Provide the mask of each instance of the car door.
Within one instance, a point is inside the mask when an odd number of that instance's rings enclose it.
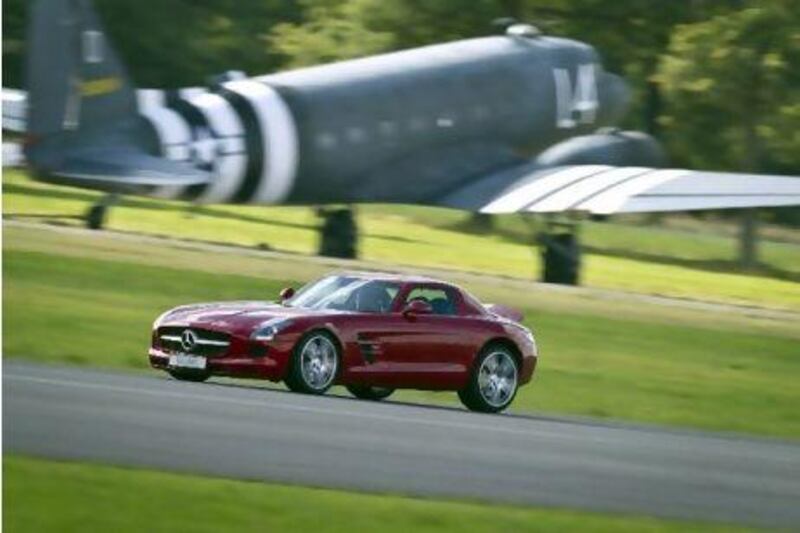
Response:
[[[385,374],[384,381],[392,383],[396,386],[432,389],[447,389],[458,388],[464,384],[475,349],[473,336],[464,326],[465,318],[458,313],[461,307],[460,292],[454,288],[443,284],[421,283],[408,285],[400,296],[399,307],[401,311],[386,317],[386,334],[381,340],[383,365]],[[413,299],[422,299],[431,305],[433,313],[404,316],[401,310]]]
[[[361,314],[352,318],[349,353],[351,358],[347,370],[349,382],[385,386],[394,386],[393,381],[394,376],[392,363],[396,358],[396,349],[403,344],[396,341],[396,337],[401,334],[404,319],[401,313],[396,312],[377,314]]]
[[[353,294],[352,301],[342,302],[343,307],[351,312],[341,322],[346,361],[344,378],[350,383],[359,384],[380,385],[391,379],[391,368],[388,362],[393,359],[392,351],[399,345],[393,341],[404,319],[399,311],[401,287],[399,282],[373,281],[369,284],[384,291],[391,302],[387,305],[373,306],[370,300],[363,302]],[[367,289],[366,283],[358,290]]]

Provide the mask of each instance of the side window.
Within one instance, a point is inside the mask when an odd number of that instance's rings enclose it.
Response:
[[[388,313],[399,290],[399,286],[395,284],[381,281],[370,281],[359,285],[350,294],[344,304],[343,308],[360,312],[369,313]]]
[[[412,289],[409,293],[406,299],[406,303],[416,300],[421,300],[425,301],[431,305],[434,314],[441,315],[456,315],[456,302],[454,290],[437,287],[430,287],[420,286]]]

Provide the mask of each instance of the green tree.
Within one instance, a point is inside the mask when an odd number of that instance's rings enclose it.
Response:
[[[788,0],[773,0],[705,21],[678,27],[660,64],[658,75],[668,102],[668,110],[662,118],[670,151],[678,162],[696,168],[711,168],[760,172],[780,170],[797,172],[800,168],[800,76],[797,71],[800,61],[800,15]],[[749,210],[741,221],[740,263],[748,267],[756,265],[756,214]],[[784,211],[771,211],[771,215],[790,222],[793,215]]]
[[[268,37],[270,48],[282,55],[284,66],[299,67],[358,57],[386,51],[395,47],[394,36],[390,33],[380,31],[370,27],[363,15],[369,7],[369,0],[333,0],[321,1],[307,0],[303,2],[304,10],[303,22],[298,23],[282,23],[275,26]]]
[[[22,66],[24,54],[24,38],[27,8],[25,0],[5,0],[2,5],[2,74],[4,87],[22,87]]]
[[[100,14],[115,45],[128,65],[137,84],[144,87],[175,87],[204,84],[208,76],[232,69],[241,70],[253,75],[267,73],[279,67],[281,59],[277,53],[264,45],[266,35],[272,26],[280,22],[297,21],[301,12],[296,0],[270,0],[248,1],[226,0],[162,0],[147,6],[138,0],[95,0],[94,4]],[[3,86],[21,87],[23,83],[24,36],[30,0],[6,0],[3,4]]]
[[[752,171],[763,171],[777,168],[800,170],[800,24],[800,12],[787,1],[769,1],[705,21],[678,27],[659,66],[658,77],[666,96],[668,108],[662,119],[670,151],[682,163],[698,168],[715,168]]]

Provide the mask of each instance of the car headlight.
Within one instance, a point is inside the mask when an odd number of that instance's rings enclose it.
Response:
[[[251,338],[253,340],[263,342],[268,342],[273,340],[278,333],[288,327],[293,322],[287,318],[273,318],[263,323],[252,333]]]

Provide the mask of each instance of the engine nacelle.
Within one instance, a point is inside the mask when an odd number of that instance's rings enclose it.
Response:
[[[536,162],[545,167],[575,165],[597,165],[624,166],[662,167],[667,164],[666,153],[657,140],[645,133],[633,131],[605,130],[600,130],[594,134],[572,138],[552,146],[543,152],[537,157]]]

